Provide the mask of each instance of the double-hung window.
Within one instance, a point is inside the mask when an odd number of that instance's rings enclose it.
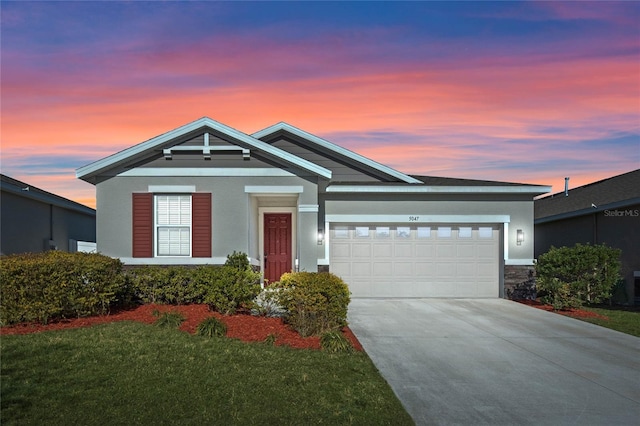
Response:
[[[191,195],[155,195],[155,204],[156,216],[155,220],[156,234],[156,252],[157,256],[191,256],[192,214],[192,202]]]

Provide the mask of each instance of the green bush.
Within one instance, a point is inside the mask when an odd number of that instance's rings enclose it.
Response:
[[[196,334],[206,337],[225,337],[227,330],[227,326],[221,321],[214,317],[209,317],[201,322],[197,327]]]
[[[586,303],[601,303],[611,297],[612,290],[620,278],[620,250],[611,248],[604,245],[588,245],[577,244],[573,247],[552,248],[547,252],[539,257],[536,266],[536,286],[543,302],[553,305],[555,309],[562,309],[570,307],[579,307]]]
[[[23,322],[35,321],[46,323],[51,320],[69,317],[81,317],[106,313],[112,305],[130,299],[130,290],[122,273],[122,265],[119,260],[98,254],[80,253],[69,253],[58,251],[50,251],[45,253],[4,256],[0,263],[0,286],[2,297],[0,301],[0,324],[5,325]]]
[[[211,309],[226,315],[234,314],[239,309],[251,310],[253,301],[260,292],[260,274],[255,272],[250,269],[241,270],[231,266],[224,266],[215,268],[199,268],[197,280],[200,285],[206,288],[204,303],[208,304]]]
[[[224,266],[202,266],[195,268],[179,266],[170,267],[150,266],[129,270],[128,275],[137,298],[144,303],[179,304],[206,303],[214,310],[226,314],[233,314],[239,309],[250,309],[252,301],[260,291],[260,275],[252,271],[246,254],[235,252],[228,256]]]
[[[339,331],[333,331],[322,334],[320,341],[322,350],[331,353],[353,353],[353,347],[348,339]]]
[[[197,269],[180,266],[165,267],[158,266],[147,266],[130,270],[126,272],[131,282],[135,296],[143,303],[171,304],[178,305],[196,303],[203,303],[206,292],[206,285],[193,278],[198,275]]]
[[[161,313],[156,310],[153,313],[153,315],[159,318],[153,323],[159,327],[168,328],[178,328],[186,319],[181,313],[176,311],[172,311]]]
[[[350,300],[350,293],[348,287],[340,278],[335,275],[328,273],[297,272],[284,274],[279,282],[271,284],[270,288],[282,289],[273,293],[278,304],[286,309],[285,320],[304,337],[312,335],[319,335],[325,332],[336,330],[346,325],[347,311]]]

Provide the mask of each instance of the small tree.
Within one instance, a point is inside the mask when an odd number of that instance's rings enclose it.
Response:
[[[577,244],[573,247],[552,248],[546,253],[540,256],[536,265],[537,285],[538,292],[543,294],[542,301],[553,305],[555,309],[562,309],[568,307],[578,307],[585,303],[600,303],[610,298],[612,290],[620,278],[620,250],[611,248],[604,245]]]

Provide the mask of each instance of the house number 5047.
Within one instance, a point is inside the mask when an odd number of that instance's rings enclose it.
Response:
[[[411,222],[415,222],[419,220],[419,216],[409,216],[409,221]]]

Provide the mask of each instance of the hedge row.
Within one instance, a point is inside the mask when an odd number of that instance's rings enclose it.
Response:
[[[87,316],[106,313],[111,305],[126,297],[128,291],[125,277],[122,272],[122,265],[119,260],[97,254],[51,251],[44,253],[7,256],[2,258],[0,270],[1,297],[0,302],[0,324],[5,325],[14,323],[36,321],[46,324],[50,319]]]
[[[215,310],[225,314],[231,314],[242,308],[249,308],[260,291],[260,275],[251,270],[246,255],[239,253],[230,254],[226,266],[204,266],[196,268],[149,266],[124,272],[121,261],[100,254],[72,253],[50,251],[45,253],[4,256],[0,263],[0,325],[37,321],[45,324],[54,319],[88,316],[105,313],[114,305],[124,305],[138,302],[172,304],[205,303]]]

